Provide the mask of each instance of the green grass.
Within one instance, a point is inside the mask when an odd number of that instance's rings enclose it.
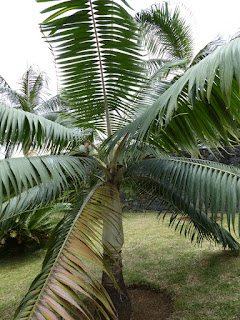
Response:
[[[175,311],[170,320],[215,320],[228,320],[239,319],[240,301],[240,256],[228,251],[224,251],[218,246],[205,242],[200,248],[167,227],[167,220],[163,223],[156,218],[156,214],[150,213],[134,213],[125,215],[124,221],[125,235],[125,243],[123,253],[124,272],[127,284],[148,284],[155,288],[166,289],[173,299]],[[7,320],[11,319],[15,308],[23,296],[32,279],[38,273],[43,256],[42,251],[26,257],[0,260],[0,320]]]
[[[239,288],[240,280],[240,257],[234,253],[229,251],[224,251],[220,246],[210,245],[206,240],[201,247],[195,245],[185,238],[176,233],[168,227],[167,218],[164,223],[156,219],[156,214],[149,213],[143,214],[135,214],[126,215],[124,222],[125,232],[125,241],[124,260],[126,280],[128,284],[137,283],[144,283],[160,289],[166,289],[173,298],[175,312],[171,319],[188,320],[239,319],[240,301],[240,292]]]
[[[27,256],[14,257],[6,259],[0,259],[0,320],[8,320],[12,319],[14,312],[24,295],[27,291],[34,277],[38,274],[41,269],[41,264],[43,260],[44,256],[44,252],[39,251]]]

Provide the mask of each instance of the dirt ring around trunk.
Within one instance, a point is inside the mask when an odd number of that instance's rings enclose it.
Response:
[[[173,313],[173,301],[169,295],[165,290],[156,290],[149,286],[145,285],[133,285],[128,288],[128,293],[131,301],[132,307],[132,313],[131,320],[165,320],[169,318]]]
[[[131,302],[132,307],[132,311],[131,320],[167,320],[173,314],[174,310],[173,305],[173,301],[169,294],[168,294],[166,290],[161,290],[155,289],[147,285],[140,285],[136,284],[128,287],[127,289]],[[95,313],[95,308],[91,301],[88,301],[87,304],[90,312],[94,315]],[[81,319],[86,319],[84,315]]]

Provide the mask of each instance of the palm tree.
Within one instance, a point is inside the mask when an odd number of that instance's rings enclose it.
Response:
[[[102,1],[97,0],[73,1],[60,0],[43,12],[52,12],[51,16],[44,21],[42,28],[57,51],[57,62],[62,74],[64,88],[71,106],[68,112],[73,118],[73,125],[78,128],[91,128],[99,133],[93,144],[91,153],[80,153],[79,146],[82,142],[82,132],[48,120],[41,116],[1,105],[0,110],[1,127],[0,134],[1,142],[51,151],[51,155],[0,160],[0,219],[4,223],[19,213],[50,204],[61,196],[70,197],[75,207],[73,211],[64,217],[54,230],[41,272],[32,284],[15,315],[15,319],[83,319],[84,315],[89,319],[93,319],[82,297],[88,297],[98,308],[94,317],[109,319],[129,319],[131,310],[123,278],[121,253],[124,240],[123,235],[120,187],[128,185],[162,200],[167,208],[172,207],[171,223],[176,223],[176,229],[199,243],[206,238],[238,251],[239,245],[229,232],[217,223],[217,218],[227,216],[228,228],[235,228],[235,217],[239,217],[240,173],[239,169],[203,160],[182,157],[184,150],[190,154],[199,155],[198,145],[221,147],[239,142],[239,132],[240,38],[234,39],[227,44],[218,48],[180,75],[166,78],[161,83],[159,74],[166,74],[166,70],[149,79],[144,68],[147,64],[140,55],[139,27],[130,14],[126,1]],[[101,284],[88,263],[103,271]],[[179,215],[187,215],[191,220],[178,220]],[[174,65],[168,61],[168,68]],[[161,88],[151,86],[157,83]],[[38,0],[45,3],[51,0]]]
[[[0,76],[0,91],[1,101],[4,101],[4,103],[11,106],[31,113],[40,114],[45,117],[53,121],[62,121],[58,118],[60,111],[62,112],[66,107],[66,103],[60,95],[58,95],[48,98],[49,95],[48,90],[48,80],[47,76],[45,72],[37,71],[31,65],[23,75],[21,79],[19,89],[15,90],[8,84],[4,78]],[[6,145],[6,158],[9,158],[11,155],[13,150]],[[28,151],[29,151],[27,145],[23,150],[24,155],[27,155]]]
[[[13,90],[6,82],[1,76],[1,80],[0,93],[6,97],[14,107],[20,108],[25,111],[30,112],[34,112],[35,109],[44,102],[44,96],[46,96],[46,92],[47,86],[47,78],[45,72],[39,72],[35,71],[31,65],[24,74],[21,79],[20,86],[19,90]]]

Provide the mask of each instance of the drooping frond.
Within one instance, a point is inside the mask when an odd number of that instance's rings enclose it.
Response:
[[[11,200],[13,195],[19,195],[36,185],[40,185],[43,189],[42,191],[47,197],[59,191],[68,191],[68,177],[77,182],[77,179],[84,180],[86,176],[86,165],[91,166],[91,162],[87,159],[66,155],[56,156],[51,155],[47,156],[29,157],[0,160],[0,206],[7,200]],[[51,184],[54,180],[55,185],[51,192]],[[48,190],[50,194],[46,194]],[[38,195],[36,195],[39,200]]]
[[[152,5],[150,9],[143,10],[136,15],[136,19],[140,24],[144,44],[147,50],[152,56],[168,58],[169,60],[178,59],[187,59],[191,58],[193,49],[193,42],[190,28],[183,17],[181,17],[179,4],[172,11],[168,2],[164,2],[161,4]]]
[[[179,108],[175,113],[174,116],[166,127],[159,126],[159,120],[156,118],[152,124],[149,133],[148,139],[160,148],[165,150],[165,151],[182,154],[182,150],[193,155],[199,154],[199,144],[201,143],[207,147],[223,148],[223,146],[234,146],[239,140],[239,115],[234,116],[238,109],[238,101],[239,99],[235,94],[232,99],[233,110],[229,110],[223,98],[219,93],[218,88],[214,87],[212,90],[210,104],[205,100],[195,100],[194,107],[190,109],[187,100]]]
[[[70,129],[46,119],[44,117],[10,107],[0,104],[0,143],[4,144],[6,141],[8,145],[19,146],[21,143],[25,148],[29,147],[41,149],[51,149],[52,152],[57,152],[64,148],[64,149],[71,148],[82,141],[82,137],[77,130]]]
[[[197,139],[207,145],[219,144],[226,145],[230,144],[229,137],[234,141],[239,141],[239,133],[236,129],[237,125],[240,121],[239,105],[240,69],[240,38],[236,38],[225,45],[217,48],[214,52],[189,69],[167,90],[137,119],[117,133],[114,142],[128,134],[127,142],[132,139],[140,140],[147,139],[151,133],[151,129],[156,132],[162,134],[161,130],[166,132],[166,143],[169,134],[171,140],[179,141],[178,133],[180,132],[183,139],[181,147],[195,145]],[[173,125],[168,135],[168,125]]]
[[[42,29],[55,50],[57,64],[62,76],[64,88],[73,106],[74,115],[78,118],[76,124],[80,126],[91,124],[101,130],[107,129],[107,134],[111,135],[112,123],[111,118],[115,116],[115,111],[119,111],[118,120],[128,112],[129,104],[132,100],[143,78],[141,65],[139,57],[139,47],[137,43],[138,36],[136,31],[137,26],[135,21],[122,5],[126,1],[85,0],[65,1],[61,0],[51,7],[42,12],[52,12],[51,16],[42,24]],[[45,0],[38,0],[38,2],[49,2]]]
[[[103,269],[110,276],[107,266],[104,265],[102,255],[96,247],[99,243],[104,215],[105,210],[114,212],[114,208],[109,205],[109,197],[114,191],[109,183],[95,187],[85,200],[80,209],[75,209],[71,214],[67,215],[65,220],[54,230],[54,237],[43,264],[42,271],[32,284],[28,293],[22,302],[15,316],[15,320],[32,319],[41,320],[45,319],[50,320],[62,319],[69,320],[83,319],[85,314],[86,319],[95,319],[89,311],[83,298],[89,298],[96,306],[105,319],[110,319],[106,312],[111,315],[111,319],[117,319],[114,313],[111,301],[108,295],[102,286],[89,269],[89,262],[99,269]]]
[[[170,213],[169,227],[171,227],[182,235],[189,238],[193,242],[195,242],[200,245],[204,240],[221,244],[224,248],[228,247],[232,250],[240,250],[240,244],[224,227],[220,225],[210,217],[204,213],[200,213],[199,208],[194,208],[192,204],[185,199],[180,197],[176,194],[172,197],[168,197],[168,194],[162,192],[164,186],[159,182],[149,179],[138,179],[134,178],[128,180],[126,185],[141,194],[148,194],[149,198],[149,204],[157,200],[159,205],[158,212],[158,216],[164,220]],[[184,206],[184,212],[182,209]]]
[[[180,212],[187,214],[190,218],[194,227],[198,230],[200,235],[198,239],[202,240],[203,237],[212,238],[233,249],[239,249],[239,246],[230,234],[226,233],[223,228],[218,226],[217,221],[220,217],[221,223],[225,216],[229,231],[232,229],[240,236],[240,169],[208,161],[166,157],[168,158],[160,158],[141,161],[129,168],[129,172],[130,176],[139,178],[145,185],[145,190],[152,190],[153,194],[163,198]],[[190,233],[189,229],[185,229],[187,234]],[[236,223],[238,226],[236,232]],[[153,190],[150,189],[152,184]],[[150,182],[147,181],[150,177]]]

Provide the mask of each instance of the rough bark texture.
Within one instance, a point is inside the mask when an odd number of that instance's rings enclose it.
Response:
[[[102,283],[104,287],[108,293],[111,298],[114,305],[116,309],[118,318],[120,320],[130,320],[132,308],[131,310],[131,304],[124,281],[123,277],[122,268],[122,262],[121,253],[119,253],[118,258],[114,257],[117,261],[115,263],[105,252],[104,257],[104,258],[110,267],[111,267],[113,274],[118,286],[119,286],[120,290],[116,289],[110,278],[104,273],[103,272],[102,279]]]

